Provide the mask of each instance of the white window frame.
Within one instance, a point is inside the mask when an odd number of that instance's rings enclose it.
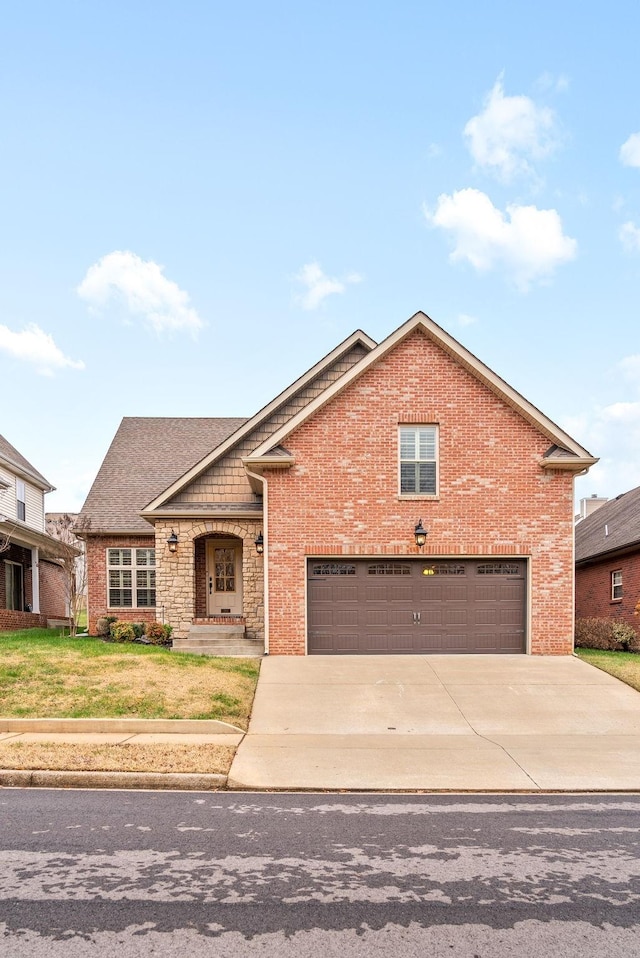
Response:
[[[16,478],[16,515],[18,520],[21,521],[26,522],[26,490],[25,481]]]
[[[112,547],[106,549],[107,587],[107,608],[115,610],[155,610],[156,571],[155,558],[155,548],[139,547]],[[131,604],[114,604],[112,600],[114,592],[124,593],[126,591],[131,591]],[[154,603],[139,604],[139,599],[142,592],[153,592]],[[112,584],[117,573],[119,575],[120,585]],[[129,585],[125,584],[127,579],[129,573]]]
[[[619,601],[623,598],[623,594],[622,590],[623,586],[622,579],[622,570],[616,570],[611,572],[611,601]],[[619,590],[617,595],[615,590]]]
[[[416,424],[410,423],[401,423],[398,427],[398,496],[402,499],[434,499],[439,497],[439,428],[437,424],[429,423]],[[433,491],[422,492],[418,489],[411,491],[403,491],[403,466],[412,462],[416,468],[423,464],[433,466]],[[420,457],[420,431],[425,431],[432,434],[433,448],[434,452],[433,456]],[[410,432],[414,433],[414,448],[415,458],[403,457],[403,438],[406,443],[406,434]],[[415,472],[418,478],[418,468]],[[427,436],[424,441],[429,441]],[[420,479],[417,478],[416,486]]]

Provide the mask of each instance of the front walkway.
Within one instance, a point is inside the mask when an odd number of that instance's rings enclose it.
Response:
[[[230,769],[229,788],[500,791],[523,790],[640,790],[640,693],[574,657],[500,656],[352,656],[268,657],[263,660],[250,726]]]

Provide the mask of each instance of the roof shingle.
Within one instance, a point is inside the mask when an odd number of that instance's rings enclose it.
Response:
[[[37,482],[36,483],[47,491],[52,491],[53,487],[44,477],[4,436],[0,435],[0,458],[15,466],[22,472],[28,475]]]
[[[629,547],[637,543],[640,545],[640,485],[604,504],[585,519],[578,523],[575,530],[575,542],[576,562],[583,562],[594,557]]]
[[[81,515],[91,521],[91,532],[138,532],[151,534],[152,526],[138,514],[146,505],[245,423],[245,418],[124,417],[111,444],[81,511]]]

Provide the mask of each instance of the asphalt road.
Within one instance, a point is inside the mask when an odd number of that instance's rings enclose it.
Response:
[[[0,954],[5,958],[98,958],[144,956],[323,958],[329,956],[499,958],[505,956],[581,958],[592,956],[640,957],[640,796],[442,796],[176,793],[22,790],[0,790]]]

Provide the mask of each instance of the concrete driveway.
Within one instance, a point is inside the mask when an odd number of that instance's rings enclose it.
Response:
[[[229,775],[229,788],[500,791],[575,790],[640,790],[640,693],[574,657],[488,656],[354,656],[268,657],[263,660],[250,727],[239,748]]]

